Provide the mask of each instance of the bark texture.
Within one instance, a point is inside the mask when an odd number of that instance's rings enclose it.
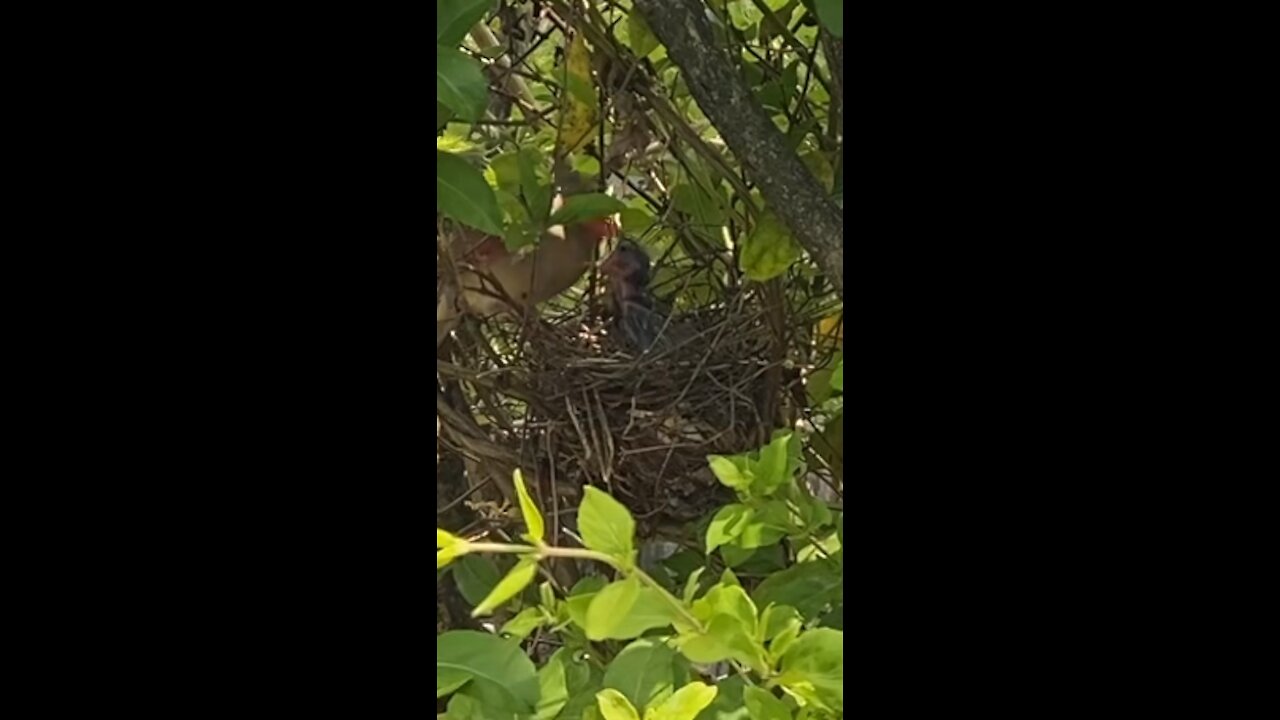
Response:
[[[738,73],[725,48],[716,43],[704,0],[634,0],[634,4],[644,15],[655,35],[666,45],[669,57],[680,67],[693,96],[742,165],[746,174],[759,188],[766,202],[809,252],[843,298],[843,213],[800,159],[787,145],[785,137],[753,96],[744,78]]]

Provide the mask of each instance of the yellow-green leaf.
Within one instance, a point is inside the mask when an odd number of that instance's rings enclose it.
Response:
[[[513,474],[513,480],[517,490],[522,514],[527,527],[529,531],[528,536],[532,542],[541,542],[545,536],[544,521],[536,505],[528,492],[521,469],[516,469]]]
[[[595,641],[612,637],[614,631],[636,604],[640,594],[639,581],[633,576],[609,585],[594,596],[587,610],[584,627],[588,639]]]
[[[578,515],[579,531],[587,548],[612,555],[626,562],[631,562],[634,551],[635,522],[628,510],[614,498],[592,486],[586,486]]]
[[[465,541],[453,535],[447,531],[439,528],[437,528],[437,548],[444,548],[461,543],[464,543]]]
[[[537,570],[537,559],[529,557],[524,557],[516,565],[494,588],[490,593],[472,612],[473,618],[488,614],[524,589],[535,577]]]
[[[562,96],[560,131],[558,142],[561,155],[567,155],[584,145],[593,135],[597,119],[598,107],[595,88],[591,75],[591,64],[590,53],[583,36],[580,32],[570,43],[565,58],[564,85],[566,89]]]
[[[763,282],[782,275],[793,263],[801,257],[801,249],[788,230],[772,211],[766,211],[760,218],[755,228],[745,241],[741,256],[741,268],[749,279]]]
[[[638,713],[627,698],[616,690],[610,689],[598,691],[596,696],[599,709],[605,720],[640,720]]]
[[[717,688],[703,683],[695,681],[688,684],[678,690],[662,703],[645,714],[645,720],[693,720],[701,711],[712,703],[717,695]]]
[[[468,547],[466,543],[458,543],[438,550],[437,557],[437,570],[441,569],[449,565],[453,560],[462,555],[466,554]]]

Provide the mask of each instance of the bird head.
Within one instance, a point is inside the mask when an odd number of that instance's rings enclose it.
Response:
[[[648,255],[640,245],[629,239],[623,238],[608,257],[600,264],[600,270],[603,274],[616,282],[623,282],[639,288],[646,287],[649,281],[650,261]]]

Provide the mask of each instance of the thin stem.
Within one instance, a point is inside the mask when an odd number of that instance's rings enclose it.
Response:
[[[535,554],[540,558],[556,557],[594,560],[608,565],[625,574],[634,576],[642,583],[657,591],[660,596],[678,612],[686,623],[696,628],[699,633],[706,633],[706,628],[691,612],[687,606],[663,587],[654,579],[638,567],[630,567],[611,555],[586,549],[556,547],[543,544],[537,546],[496,543],[474,542],[469,544],[469,550],[475,552],[514,554]]]

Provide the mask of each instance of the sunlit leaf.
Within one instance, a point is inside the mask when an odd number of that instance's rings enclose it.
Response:
[[[744,525],[754,516],[754,511],[748,506],[736,503],[722,507],[713,518],[706,533],[706,551],[709,555],[719,546],[732,541],[741,535]]]
[[[790,646],[782,658],[780,684],[801,697],[839,713],[843,713],[844,657],[844,643],[843,632],[829,628],[817,628],[805,632]]]
[[[445,530],[437,528],[437,548],[444,548],[466,542]]]
[[[717,688],[704,683],[695,681],[684,686],[660,704],[645,713],[645,720],[694,720],[699,713],[713,702],[717,693]]]
[[[606,689],[599,691],[596,695],[600,712],[605,720],[641,720],[635,707],[629,702],[625,696],[613,689]]]
[[[521,469],[516,469],[513,474],[513,481],[516,487],[522,514],[527,527],[530,540],[534,542],[541,542],[545,536],[545,530],[544,521],[538,508],[530,496]]]
[[[503,625],[498,632],[502,635],[522,639],[526,637],[535,629],[543,624],[544,618],[542,609],[537,607],[526,607],[510,620]]]
[[[640,593],[640,583],[634,576],[612,583],[596,594],[587,610],[584,627],[588,638],[592,640],[601,640],[614,637],[614,631],[635,605]]]
[[[531,583],[537,572],[537,559],[532,557],[527,557],[521,559],[515,566],[493,589],[490,593],[472,612],[472,617],[478,617],[489,614],[495,609],[515,596]]]
[[[583,499],[579,509],[578,520],[579,531],[587,548],[612,555],[627,562],[631,562],[634,551],[635,522],[627,508],[606,493],[592,486],[585,486]]]

